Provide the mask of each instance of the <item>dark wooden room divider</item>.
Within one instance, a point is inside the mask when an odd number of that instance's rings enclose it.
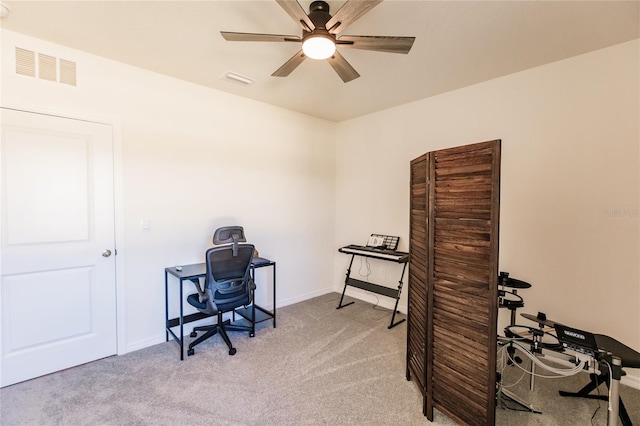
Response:
[[[410,257],[407,353],[407,379],[414,379],[424,395],[423,411],[429,420],[433,420],[433,412],[436,408],[461,424],[476,425],[495,425],[496,361],[496,336],[498,300],[498,245],[501,141],[487,142],[431,152],[411,161]]]

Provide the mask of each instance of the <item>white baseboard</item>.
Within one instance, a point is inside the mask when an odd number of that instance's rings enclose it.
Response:
[[[165,343],[165,337],[164,332],[163,334],[155,336],[127,344],[126,348],[122,351],[118,350],[118,355],[123,355],[127,353],[135,351],[149,347],[158,344]],[[170,340],[172,340],[171,337],[170,335]]]
[[[635,389],[640,390],[640,377],[627,375],[627,376],[622,377],[621,382],[622,385],[625,385]]]
[[[331,288],[326,288],[324,289],[315,291],[298,296],[278,301],[277,306],[278,308],[286,306],[300,302],[317,297],[330,293],[335,292],[335,289]],[[263,306],[267,309],[272,309],[272,307],[268,306]]]

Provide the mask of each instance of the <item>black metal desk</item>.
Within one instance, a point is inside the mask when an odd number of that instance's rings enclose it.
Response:
[[[171,267],[165,268],[165,314],[166,342],[169,338],[170,334],[180,346],[180,360],[184,360],[184,324],[212,316],[199,312],[184,316],[183,311],[184,306],[183,285],[185,281],[194,281],[206,277],[206,266],[204,262],[199,264],[183,265],[181,270],[177,270],[176,267]],[[253,337],[255,333],[255,324],[270,319],[273,321],[273,327],[276,328],[276,262],[265,258],[257,257],[252,260],[251,273],[255,282],[255,269],[272,266],[273,280],[273,310],[271,311],[257,305],[254,301],[250,307],[237,309],[233,312],[234,318],[236,313],[250,322],[252,329],[250,336]],[[169,300],[168,289],[169,275],[176,277],[179,281],[179,297],[180,303],[179,316],[175,318],[169,318]],[[179,336],[174,333],[172,327],[180,326]]]

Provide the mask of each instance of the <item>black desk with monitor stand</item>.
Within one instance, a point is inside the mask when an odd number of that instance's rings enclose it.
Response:
[[[180,349],[180,360],[184,360],[184,324],[212,316],[199,312],[184,316],[183,311],[184,306],[183,285],[185,281],[194,281],[205,277],[206,273],[206,267],[205,263],[182,265],[181,270],[175,269],[178,267],[171,267],[165,268],[165,315],[166,341],[168,341],[170,334],[179,345]],[[264,321],[271,319],[273,322],[273,327],[276,328],[276,262],[265,258],[257,257],[252,260],[251,273],[253,278],[255,278],[255,269],[271,266],[273,275],[273,310],[271,311],[259,306],[254,302],[247,308],[241,308],[237,309],[233,312],[234,320],[236,313],[250,322],[252,329],[249,337],[255,336],[255,324]],[[168,291],[169,275],[176,277],[179,281],[179,297],[180,303],[179,316],[175,318],[169,318],[169,300]],[[174,333],[172,327],[180,326],[179,336]]]

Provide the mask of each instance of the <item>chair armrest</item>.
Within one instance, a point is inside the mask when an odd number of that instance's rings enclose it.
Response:
[[[194,285],[199,296],[200,303],[201,302],[205,302],[208,298],[208,296],[202,288],[201,288],[199,279],[197,278],[193,278],[189,280],[194,284]]]

